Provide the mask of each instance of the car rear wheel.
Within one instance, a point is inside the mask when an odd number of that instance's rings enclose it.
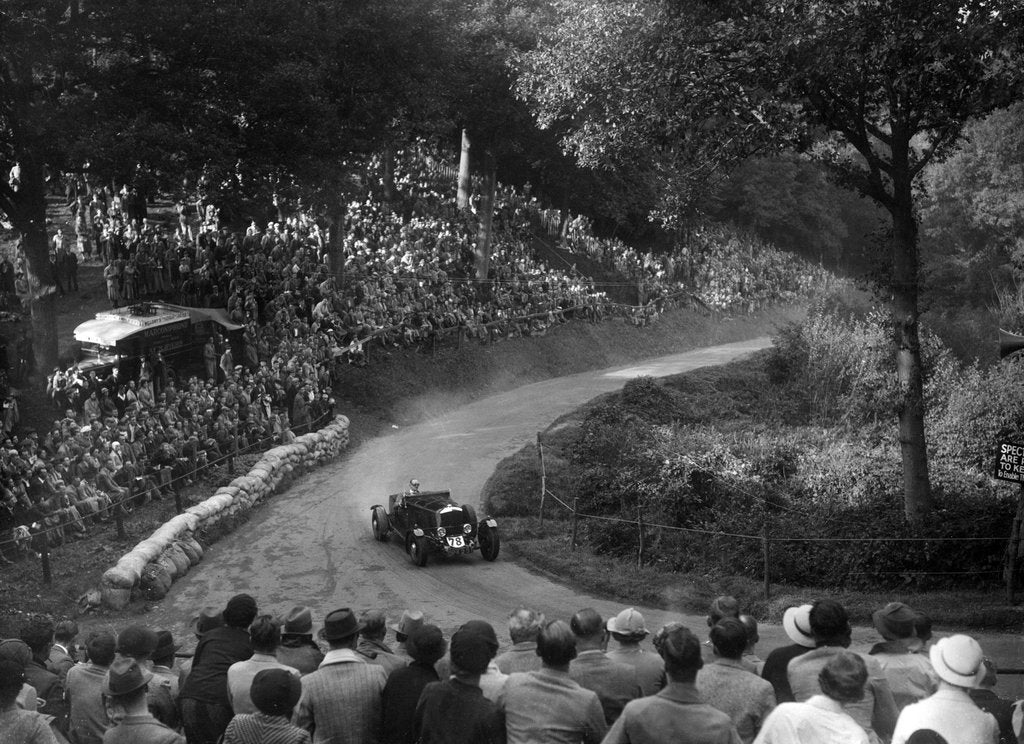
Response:
[[[383,542],[387,540],[390,527],[388,517],[383,508],[379,506],[373,509],[371,521],[374,536],[376,540]]]
[[[479,526],[478,536],[480,547],[482,557],[486,560],[493,561],[497,558],[500,550],[500,540],[497,528],[485,524]]]
[[[411,534],[407,539],[407,551],[412,562],[419,567],[427,566],[427,542],[425,537],[418,537]]]

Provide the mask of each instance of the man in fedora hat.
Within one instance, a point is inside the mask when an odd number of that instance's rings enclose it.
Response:
[[[422,626],[425,621],[423,611],[415,610],[405,610],[398,624],[392,626],[396,636],[397,646],[394,652],[395,655],[407,661],[411,661],[411,657],[406,648],[406,643],[408,638],[416,628]]]
[[[324,658],[324,654],[312,635],[313,625],[311,608],[304,606],[295,606],[285,618],[281,634],[281,641],[276,653],[277,661],[298,670],[302,676],[316,671]]]
[[[630,607],[609,619],[606,626],[617,646],[606,651],[606,656],[613,661],[630,665],[636,669],[637,677],[644,696],[654,695],[667,684],[663,659],[657,654],[645,651],[640,644],[649,633],[642,614]]]
[[[126,657],[115,659],[109,668],[103,692],[107,697],[107,707],[109,719],[118,723],[104,734],[103,744],[135,744],[140,741],[149,744],[184,744],[186,739],[150,715],[147,703],[147,690],[152,674],[140,667],[136,659]]]
[[[950,744],[996,744],[999,739],[999,726],[994,716],[978,708],[970,698],[969,691],[979,686],[985,675],[984,657],[981,647],[975,639],[965,635],[955,635],[938,640],[930,650],[929,655],[934,670],[939,679],[939,690],[922,701],[909,705],[901,712],[893,734],[892,744],[904,744],[915,731],[929,728],[942,736]]]
[[[778,704],[795,701],[788,679],[787,669],[790,661],[814,648],[816,643],[811,631],[810,618],[811,603],[787,608],[783,616],[783,629],[793,643],[772,650],[765,661],[760,675],[772,684]]]
[[[359,619],[363,626],[357,648],[357,652],[364,656],[369,660],[382,666],[388,675],[397,669],[406,666],[407,660],[395,655],[385,641],[387,630],[385,614],[380,610],[372,609],[364,612]]]
[[[919,652],[922,642],[916,637],[915,624],[918,615],[906,604],[899,602],[890,602],[884,607],[874,612],[872,616],[873,624],[885,641],[872,647],[870,653],[881,665],[897,705],[901,709],[912,703],[932,695],[938,688],[938,679],[927,656]]]
[[[318,670],[302,678],[302,694],[294,715],[294,723],[312,734],[314,744],[343,741],[347,744],[376,744],[380,741],[382,718],[382,695],[387,677],[382,667],[369,662],[355,651],[361,626],[351,608],[341,608],[327,615],[320,636],[331,647]]]

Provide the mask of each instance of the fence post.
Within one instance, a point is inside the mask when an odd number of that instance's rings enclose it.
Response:
[[[1006,565],[1006,586],[1007,602],[1012,605],[1015,600],[1017,565],[1017,559],[1020,547],[1022,523],[1024,519],[1024,483],[1021,483],[1017,511],[1012,524],[1010,540],[1007,548]]]
[[[638,504],[637,509],[638,544],[638,549],[637,564],[638,568],[642,568],[644,561],[645,546],[642,513],[642,507]]]
[[[52,577],[49,548],[49,531],[45,523],[40,524],[33,524],[33,530],[31,534],[30,544],[35,551],[40,555],[43,579],[43,583],[47,585],[52,584]],[[34,529],[38,526],[38,530]]]
[[[765,600],[770,599],[770,585],[771,581],[770,566],[770,532],[769,515],[766,504],[764,513],[762,541],[763,557],[763,588]]]
[[[125,499],[123,498],[118,500],[115,510],[115,522],[118,537],[122,539],[126,537],[124,522],[125,506],[124,508]],[[129,482],[128,487],[127,499],[131,500],[133,496],[132,482]]]
[[[546,490],[546,478],[543,448],[540,431],[537,434],[537,445],[541,471],[541,482],[540,499],[539,518],[540,526],[543,526]]]
[[[577,545],[578,523],[578,497],[574,497],[572,507],[571,541],[571,550],[575,550]]]

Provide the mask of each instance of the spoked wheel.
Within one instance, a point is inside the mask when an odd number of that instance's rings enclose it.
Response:
[[[482,523],[479,528],[479,533],[478,537],[482,556],[486,561],[494,561],[498,556],[500,549],[500,540],[497,528]]]
[[[371,521],[373,533],[376,540],[383,542],[387,540],[389,531],[389,527],[388,518],[382,507],[378,507],[373,510]]]
[[[412,562],[419,567],[424,567],[427,563],[427,542],[425,537],[417,537],[411,534],[407,539],[407,551]]]

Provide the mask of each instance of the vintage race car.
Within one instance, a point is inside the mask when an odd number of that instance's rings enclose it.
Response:
[[[388,498],[388,508],[378,504],[371,507],[371,523],[375,538],[383,543],[393,534],[400,536],[412,562],[418,566],[426,566],[428,554],[437,553],[448,556],[472,553],[478,549],[485,560],[492,561],[498,557],[500,542],[496,521],[492,518],[477,519],[474,509],[467,504],[457,505],[452,499],[449,491],[429,491],[425,492],[392,494]]]

